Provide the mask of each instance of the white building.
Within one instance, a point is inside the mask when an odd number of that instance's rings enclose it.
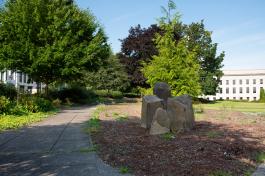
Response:
[[[207,99],[212,100],[224,99],[225,100],[247,100],[252,101],[259,100],[260,96],[260,89],[265,88],[265,69],[261,69],[263,70],[227,70],[223,71],[224,74],[221,79],[221,84],[220,82],[218,93],[214,96],[205,96]]]
[[[19,72],[10,71],[12,70],[9,70],[5,71],[0,71],[0,82],[6,83],[10,83],[14,85],[15,85],[16,88],[21,92],[36,93],[38,88],[42,89],[42,84],[38,84],[35,82],[26,74],[18,71]]]

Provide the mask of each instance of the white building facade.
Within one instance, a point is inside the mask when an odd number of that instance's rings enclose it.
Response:
[[[204,97],[210,100],[243,100],[254,101],[259,100],[260,96],[260,91],[261,89],[265,89],[265,69],[261,70],[227,70],[223,71],[224,75],[222,76],[221,81],[219,85],[218,93],[216,95],[212,96],[208,95]]]
[[[35,82],[26,74],[18,71],[16,72],[9,70],[5,70],[7,71],[0,71],[0,82],[13,84],[20,92],[34,93],[38,93],[37,92],[38,87],[41,91],[42,87],[42,84],[38,84]]]

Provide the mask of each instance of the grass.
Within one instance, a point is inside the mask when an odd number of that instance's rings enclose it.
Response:
[[[209,138],[215,138],[219,137],[223,135],[223,133],[219,131],[208,131],[210,132],[206,132],[206,136]]]
[[[121,174],[125,174],[129,173],[129,168],[125,166],[121,166],[123,167],[120,167],[119,171]]]
[[[104,112],[106,108],[105,105],[98,105],[100,106],[96,106],[98,107],[92,112],[91,117],[87,123],[85,129],[84,128],[85,132],[90,133],[97,133],[99,131],[100,127],[100,121],[99,116],[100,118],[100,113]]]
[[[255,158],[256,162],[259,163],[264,163],[265,161],[265,152],[261,152],[257,153],[257,154]]]
[[[98,150],[98,146],[96,145],[91,146],[93,147],[82,148],[78,151],[81,153],[85,153],[96,152]]]
[[[200,104],[193,105],[195,110],[198,109],[200,110],[200,107],[203,107],[203,109],[223,110],[226,111],[230,110],[244,112],[250,112],[261,113],[265,113],[265,103],[251,102],[227,101],[217,101],[213,103],[203,104],[203,106]]]
[[[18,116],[14,115],[0,115],[0,132],[7,130],[13,129],[17,129],[22,127],[25,126],[32,124],[32,123],[40,121],[55,113],[56,112],[49,112],[43,113],[45,112],[41,112],[39,113],[30,113]]]
[[[116,121],[124,121],[128,120],[128,115],[122,114],[116,113],[118,112],[113,112],[112,115]]]
[[[172,133],[166,133],[162,135],[162,137],[163,139],[168,141],[174,139],[175,137],[176,136]]]
[[[211,176],[231,176],[233,175],[229,172],[221,170],[217,171],[216,171],[208,175]]]

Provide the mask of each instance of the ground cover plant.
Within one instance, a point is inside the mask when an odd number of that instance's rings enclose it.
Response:
[[[151,136],[140,125],[141,102],[135,103],[124,103],[108,105],[98,114],[100,128],[96,133],[92,133],[92,142],[98,146],[98,153],[105,162],[115,167],[119,168],[126,167],[132,173],[136,175],[197,175],[209,175],[213,176],[222,175],[236,176],[241,175],[251,175],[259,164],[265,161],[264,153],[265,149],[265,117],[257,114],[241,112],[236,109],[230,108],[225,109],[217,102],[217,109],[212,109],[203,104],[203,110],[196,114],[196,124],[194,129],[189,132],[178,134],[169,133],[162,135]],[[248,102],[233,102],[234,107],[239,107]],[[117,120],[117,116],[125,114],[127,118],[121,121]],[[249,106],[249,112],[255,112],[255,106]]]

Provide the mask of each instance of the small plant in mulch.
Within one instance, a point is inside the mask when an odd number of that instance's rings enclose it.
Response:
[[[96,145],[91,146],[93,147],[82,148],[78,151],[81,153],[87,153],[94,152],[98,151],[98,146]]]
[[[112,115],[116,121],[124,121],[128,120],[128,115],[122,114],[116,113],[118,112],[113,112]]]
[[[265,161],[265,151],[257,153],[255,159],[257,163],[264,163]]]
[[[123,167],[120,167],[119,171],[121,174],[125,174],[129,173],[129,168],[125,166],[121,166]]]
[[[206,132],[206,136],[209,138],[216,138],[224,135],[223,134],[223,133],[219,131],[208,131],[210,132]]]
[[[231,176],[233,175],[229,172],[221,170],[217,171],[216,171],[210,174],[209,176]]]
[[[162,137],[163,139],[168,141],[174,139],[175,137],[176,136],[172,133],[166,133],[162,135]]]

